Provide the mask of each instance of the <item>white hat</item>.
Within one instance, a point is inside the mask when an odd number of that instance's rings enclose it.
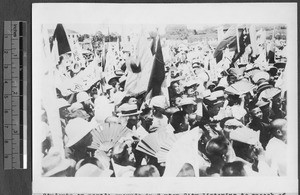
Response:
[[[236,119],[231,119],[227,120],[224,124],[224,125],[237,126],[244,126],[243,123],[242,123]]]
[[[152,107],[154,106],[159,107],[165,109],[167,106],[166,101],[166,97],[162,95],[157,96],[153,97],[150,101],[150,105],[148,106]]]
[[[123,75],[119,78],[119,83],[121,83],[125,81],[126,81],[127,76],[125,74]]]
[[[182,99],[181,98],[180,105],[180,106],[187,105],[191,105],[189,104],[193,105],[196,105],[196,103],[193,98],[187,97]]]
[[[75,161],[71,159],[65,159],[61,153],[53,148],[50,148],[49,152],[48,153],[42,160],[42,162],[43,176],[48,177],[65,170],[72,166],[75,166]]]
[[[202,92],[202,97],[205,97],[210,96],[211,92],[209,89],[207,89]]]
[[[83,102],[92,98],[85,92],[79,92],[76,97],[77,98],[77,102]]]
[[[270,88],[263,90],[260,94],[258,98],[258,100],[262,100],[263,98],[269,100],[270,100],[277,95],[281,93],[281,90],[278,88],[273,87],[271,88]]]
[[[71,119],[68,123],[65,129],[66,133],[68,137],[68,141],[67,142],[66,147],[70,147],[72,146],[80,140],[92,130],[95,126],[87,121],[81,118],[74,118],[76,119]]]
[[[210,95],[211,98],[216,99],[220,97],[223,97],[224,95],[224,91],[222,90],[219,90],[212,92]]]
[[[121,112],[117,114],[119,115],[118,116],[124,117],[127,116],[137,115],[141,113],[142,112],[138,110],[137,106],[138,105],[125,103],[121,105],[118,110]]]
[[[196,80],[191,80],[187,81],[184,85],[184,87],[190,87],[194,85],[197,85],[198,84]]]
[[[93,164],[89,163],[87,163],[78,169],[75,174],[75,177],[110,177],[112,175],[113,171],[111,170],[105,170],[101,169],[97,166]]]
[[[76,102],[72,104],[68,109],[69,111],[74,112],[75,111],[83,108],[83,106],[80,102]]]
[[[255,73],[252,78],[253,82],[256,83],[261,79],[269,80],[270,78],[270,77],[269,73],[268,73],[264,71],[260,71],[260,72]]]
[[[251,145],[255,145],[259,143],[259,137],[260,131],[254,131],[251,129],[244,127],[245,128],[240,128],[230,132],[229,137],[230,135],[230,139],[244,143],[250,144]]]
[[[63,98],[59,98],[59,100],[58,98],[56,103],[58,107],[58,108],[62,108],[67,106],[71,106],[70,105],[68,102],[69,101],[67,101]]]

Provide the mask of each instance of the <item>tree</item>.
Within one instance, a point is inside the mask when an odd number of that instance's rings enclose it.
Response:
[[[186,25],[169,25],[167,26],[166,27],[166,37],[167,39],[171,39],[182,40],[187,39],[188,35],[188,31],[189,32]]]

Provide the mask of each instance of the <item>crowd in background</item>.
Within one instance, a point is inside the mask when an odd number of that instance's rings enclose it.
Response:
[[[286,40],[264,40],[263,44],[237,46],[245,52],[234,61],[235,52],[227,44],[222,51],[222,58],[216,63],[216,51],[219,47],[213,47],[206,41],[190,44],[172,45],[167,41],[160,40],[156,34],[154,40],[147,40],[144,48],[138,47],[134,50],[108,43],[96,52],[85,52],[82,59],[76,61],[77,53],[69,52],[60,55],[54,73],[57,100],[51,105],[58,109],[61,127],[59,130],[54,130],[49,121],[49,111],[42,107],[42,155],[42,175],[46,177],[202,177],[235,176],[286,176],[287,166],[286,158],[287,152],[286,87],[285,56]],[[82,86],[74,85],[70,91],[68,78],[74,78],[92,66],[99,71],[91,85]],[[53,139],[56,131],[60,131],[59,135],[63,145],[63,151],[55,146]],[[143,59],[152,65],[146,74]],[[136,86],[141,86],[144,90],[138,90]],[[144,57],[147,49],[149,58]],[[86,61],[80,64],[80,60]],[[97,71],[92,69],[93,74]],[[272,45],[274,49],[269,49]]]

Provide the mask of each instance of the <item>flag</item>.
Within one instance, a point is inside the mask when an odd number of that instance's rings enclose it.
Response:
[[[151,90],[151,97],[153,97],[161,94],[161,87],[163,82],[165,78],[165,65],[163,57],[161,43],[160,44],[160,39],[159,37],[157,44],[153,65],[147,91],[149,93]]]
[[[258,45],[257,40],[256,29],[254,25],[251,25],[249,29],[249,33],[250,37],[251,45],[253,52],[252,56],[256,56],[258,53]]]
[[[132,70],[130,64],[127,63],[128,68],[127,66],[126,70],[128,72],[124,90],[130,95],[138,95],[143,93],[147,91],[149,81],[153,64],[153,58],[150,47],[150,42],[148,41],[146,36],[143,31],[142,31],[139,38],[137,43],[135,55],[133,58],[138,67],[140,67],[140,71],[135,73]]]
[[[216,48],[214,54],[214,58],[216,58],[216,61],[217,63],[222,60],[223,54],[223,50],[225,50],[228,46],[232,52],[233,51],[236,49],[237,43],[237,37],[236,35],[237,27],[236,25],[232,25],[226,32],[223,37],[223,40],[221,41],[220,42]]]
[[[267,59],[269,63],[275,63],[275,27],[274,25],[273,31],[272,38],[271,42],[267,45]]]
[[[54,32],[53,38],[57,41],[58,53],[60,55],[71,51],[71,48],[68,40],[67,35],[64,28],[62,24],[57,24],[56,28]],[[51,50],[51,52],[53,48],[52,46]]]

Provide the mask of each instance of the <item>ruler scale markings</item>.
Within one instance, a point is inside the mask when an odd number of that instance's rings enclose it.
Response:
[[[24,69],[27,64],[26,53],[27,46],[26,37],[26,22],[14,21],[4,21],[4,27],[3,70],[3,99],[4,109],[3,113],[4,119],[3,123],[4,135],[4,169],[14,169],[27,168],[27,139],[26,135],[27,129],[27,124],[22,124],[27,121],[27,110],[26,105],[27,101],[26,94],[26,85],[27,73]]]

